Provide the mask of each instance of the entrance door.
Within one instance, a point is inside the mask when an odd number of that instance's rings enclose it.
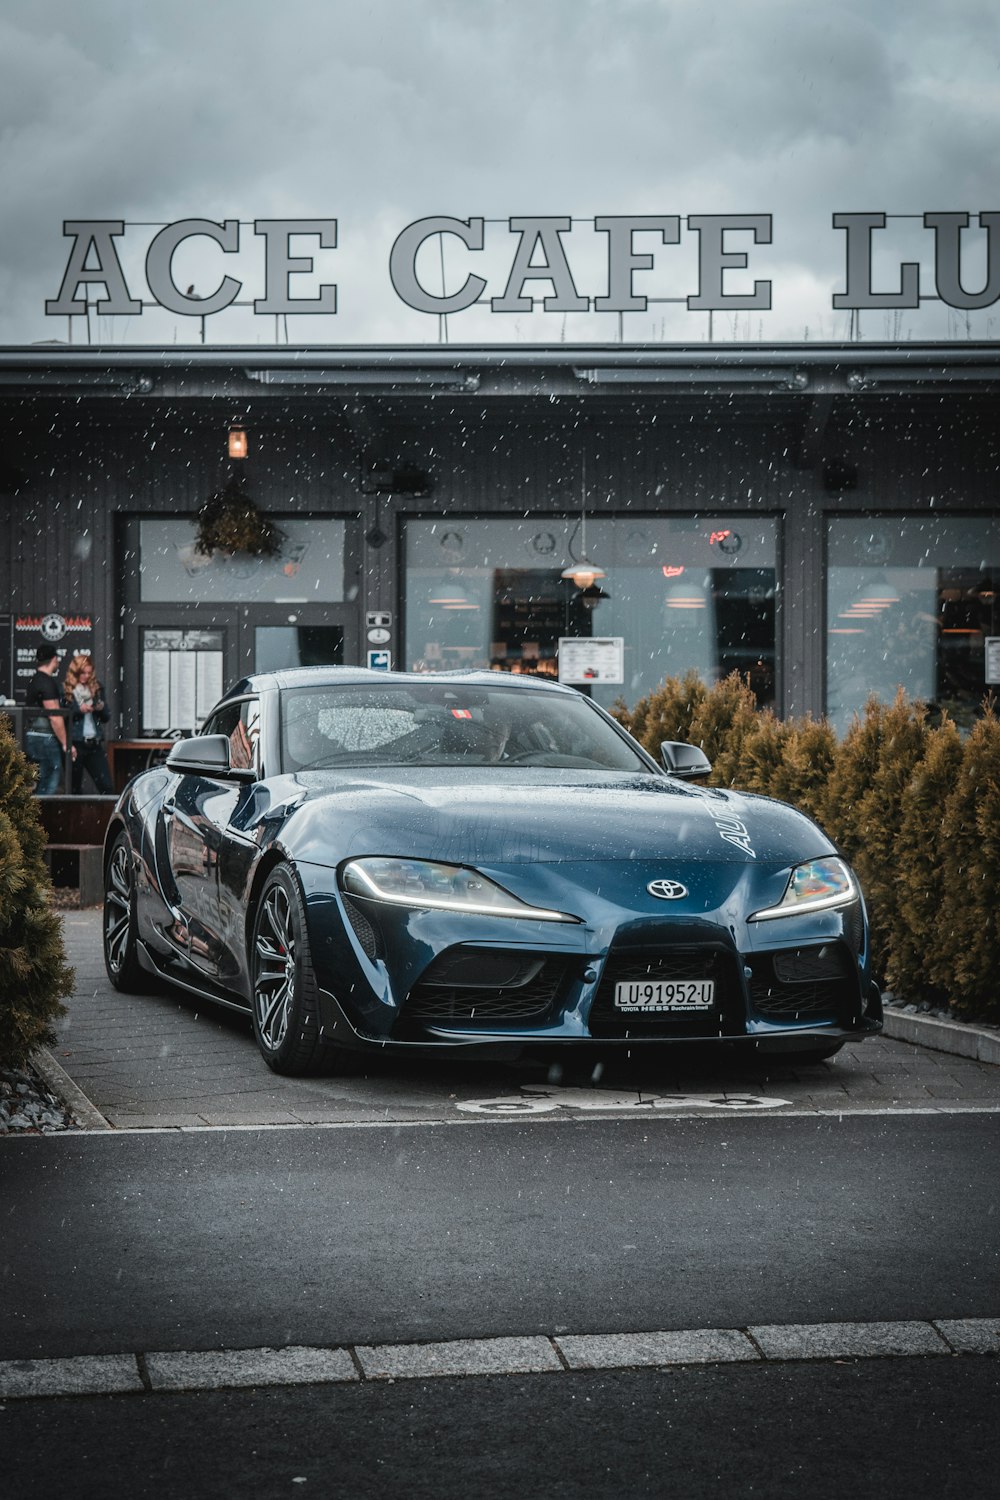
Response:
[[[136,611],[135,630],[125,637],[127,676],[139,686],[135,733],[143,737],[164,738],[195,733],[214,704],[236,682],[250,674],[302,666],[351,664],[357,660],[356,610],[349,606],[311,606],[292,611],[282,606],[254,605],[224,608],[198,605],[167,607],[142,606]]]
[[[275,671],[296,667],[353,664],[357,659],[356,608],[316,605],[291,609],[281,606],[253,605],[240,609],[240,646],[242,673]]]
[[[250,673],[316,664],[352,664],[358,660],[358,603],[345,600],[350,526],[346,520],[328,516],[282,516],[282,542],[277,555],[260,558],[199,551],[194,521],[191,517],[135,516],[122,522],[122,732],[128,737],[160,738],[194,733],[222,694]]]

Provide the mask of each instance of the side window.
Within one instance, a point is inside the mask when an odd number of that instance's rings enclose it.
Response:
[[[211,715],[206,721],[201,732],[205,734],[223,734],[229,739],[231,764],[238,768],[259,770],[259,750],[260,712],[258,700],[249,699],[226,705]]]

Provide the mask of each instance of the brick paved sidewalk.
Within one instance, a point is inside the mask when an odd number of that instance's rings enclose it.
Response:
[[[548,1079],[547,1062],[484,1063],[453,1055],[446,1059],[373,1055],[357,1076],[293,1080],[273,1075],[262,1062],[244,1018],[169,990],[146,996],[120,995],[107,981],[101,951],[100,912],[85,910],[63,913],[67,956],[76,970],[76,987],[51,1055],[113,1127],[182,1127],[455,1119],[458,1102],[509,1095],[518,1099],[522,1083],[535,1090]],[[931,1109],[1000,1108],[1000,1068],[885,1036],[846,1047],[832,1063],[801,1067],[779,1058],[766,1062],[684,1053],[635,1066],[613,1061],[599,1081],[601,1087],[703,1096],[730,1094],[777,1096],[799,1110]],[[572,1082],[594,1087],[589,1077],[573,1076]]]

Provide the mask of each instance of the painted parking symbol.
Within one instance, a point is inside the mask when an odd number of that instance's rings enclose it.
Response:
[[[787,1106],[791,1102],[781,1098],[747,1095],[725,1095],[721,1096],[626,1094],[590,1089],[534,1088],[528,1084],[522,1095],[482,1100],[459,1101],[456,1106],[462,1112],[492,1115],[522,1115],[546,1113],[564,1109],[576,1111],[649,1112],[655,1110],[703,1110],[750,1113]]]
[[[559,1107],[557,1103],[550,1100],[519,1097],[500,1098],[474,1101],[460,1101],[456,1107],[462,1112],[505,1115],[517,1115],[534,1114],[552,1111]]]

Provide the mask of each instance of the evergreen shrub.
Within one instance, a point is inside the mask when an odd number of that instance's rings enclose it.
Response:
[[[34,768],[18,747],[6,716],[0,714],[0,1067],[12,1068],[24,1067],[36,1047],[54,1042],[53,1022],[66,1010],[60,1002],[72,992],[73,972],[66,964],[60,920],[51,903],[51,885],[44,861],[45,835],[32,794],[35,778]]]
[[[926,960],[929,980],[949,995],[953,1008],[965,1018],[1000,1021],[1000,722],[991,706],[970,731],[962,746],[962,758],[945,801],[940,822],[940,857],[938,861],[938,899],[940,904],[936,925],[937,942],[930,945]]]
[[[900,688],[892,705],[870,697],[861,718],[857,716],[837,750],[825,794],[820,798],[819,821],[858,874],[871,911],[878,914],[872,925],[872,961],[877,973],[884,974],[889,964],[889,941],[901,924],[901,906],[909,897],[898,877],[896,846],[900,830],[903,794],[926,750],[928,727],[925,705],[912,702]]]
[[[949,934],[941,918],[942,885],[941,874],[944,858],[942,825],[945,806],[957,783],[964,752],[962,740],[954,723],[946,717],[940,725],[928,732],[923,757],[915,767],[901,797],[899,830],[895,845],[895,870],[901,893],[896,920],[887,934],[888,952],[885,977],[890,988],[910,1001],[941,1006],[949,1002],[950,979],[940,986],[932,980],[930,970],[938,968],[936,954],[940,952],[946,966],[951,964]]]

